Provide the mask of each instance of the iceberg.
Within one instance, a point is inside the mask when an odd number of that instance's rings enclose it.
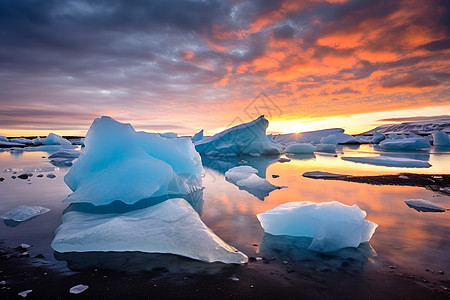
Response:
[[[169,139],[177,138],[178,136],[178,134],[173,132],[168,132],[164,133],[158,133],[161,137]]]
[[[93,121],[85,140],[85,148],[64,178],[65,182],[73,192],[62,202],[89,202],[95,205],[105,205],[117,200],[128,204],[132,204],[142,199],[170,194],[186,194],[202,188],[201,174],[202,166],[200,157],[189,138],[166,139],[156,133],[136,132],[130,124],[123,124],[109,117],[101,117]]]
[[[386,139],[386,136],[384,134],[377,131],[374,131],[372,139],[369,141],[374,144],[378,144],[382,141]]]
[[[311,144],[307,143],[295,143],[288,145],[286,149],[285,150],[286,153],[301,154],[312,154],[315,150],[316,152],[316,147]]]
[[[8,142],[9,141],[8,138],[7,138],[4,136],[0,136],[0,142]]]
[[[191,142],[195,142],[194,143],[203,139],[204,138],[203,133],[204,135],[204,131],[203,129],[192,136],[191,140],[193,141]]]
[[[314,131],[297,133],[277,135],[273,136],[273,141],[281,144],[286,146],[293,143],[309,143],[318,144],[322,138],[325,138],[331,135],[335,135],[337,142],[340,144],[358,143],[357,138],[350,135],[344,133],[344,129],[340,128],[334,128],[330,129],[320,130]]]
[[[334,134],[327,136],[320,139],[320,143],[323,144],[333,144],[337,146],[338,144],[338,142],[335,134]]]
[[[420,212],[444,212],[447,210],[446,209],[438,205],[427,200],[419,199],[411,199],[403,201],[410,207]]]
[[[50,132],[48,136],[44,138],[38,137],[32,140],[32,143],[37,146],[40,145],[60,145],[64,147],[70,148],[72,146],[71,142],[64,138],[58,135]]]
[[[382,150],[414,150],[425,149],[430,148],[430,144],[428,140],[424,138],[400,138],[396,139],[387,139],[380,142],[379,145],[380,146]],[[388,135],[391,136],[392,134]]]
[[[274,190],[282,188],[274,185],[267,180],[256,175],[259,171],[254,168],[249,166],[239,166],[231,169],[225,172],[226,180],[236,185],[241,189],[245,190],[262,200]]]
[[[266,212],[256,215],[265,232],[274,235],[284,235],[302,237],[309,237],[313,240],[307,249],[321,252],[331,252],[348,247],[358,247],[361,243],[368,242],[374,233],[378,225],[372,222],[365,220],[367,214],[356,205],[348,206],[337,201],[318,203],[306,201],[302,202],[293,202],[280,205]]]
[[[441,146],[450,147],[450,139],[449,135],[444,132],[440,131],[437,131],[432,133],[433,141],[433,145],[436,146]]]
[[[8,148],[11,147],[23,147],[24,145],[25,144],[13,142],[7,141],[0,141],[0,147]]]
[[[174,198],[143,209],[135,210],[124,213],[94,214],[86,212],[72,211],[66,212],[63,216],[63,222],[57,230],[51,245],[54,250],[61,253],[70,252],[113,251],[115,252],[136,251],[151,253],[169,253],[187,257],[207,262],[220,262],[232,264],[247,263],[247,256],[223,241],[210,229],[202,222],[198,214],[186,200],[179,198]]]
[[[195,147],[198,152],[209,156],[236,156],[249,154],[254,155],[263,155],[280,154],[280,146],[269,140],[266,135],[266,130],[269,123],[262,115],[260,117],[248,123],[244,123],[233,127],[219,133],[211,137],[206,137],[196,142],[195,143]]]
[[[57,166],[67,164],[71,165],[71,161],[79,157],[80,153],[80,151],[78,151],[66,148],[61,148],[61,149],[54,153],[47,158],[49,158],[51,163]]]
[[[319,171],[310,171],[302,174],[303,177],[319,179],[328,178],[337,178],[348,177],[351,175],[339,174],[334,173]]]
[[[21,137],[19,138],[12,138],[8,141],[15,143],[27,145],[31,145],[34,143],[31,140],[26,138]]]
[[[352,157],[342,156],[341,159],[358,163],[362,163],[383,166],[394,167],[417,168],[427,168],[432,166],[428,162],[419,160],[413,159],[394,157],[385,156],[371,157]]]
[[[17,222],[23,222],[40,215],[48,212],[50,209],[40,206],[31,206],[21,205],[11,210],[0,215],[0,218],[7,220],[11,220]]]

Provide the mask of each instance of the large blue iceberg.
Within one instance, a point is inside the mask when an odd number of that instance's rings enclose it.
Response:
[[[156,133],[136,132],[130,124],[124,124],[105,116],[95,120],[88,131],[85,141],[85,147],[78,159],[71,168],[64,179],[73,192],[63,201],[68,203],[81,202],[89,202],[95,205],[105,205],[117,200],[127,204],[131,204],[146,198],[172,194],[176,195],[189,193],[202,188],[201,172],[202,168],[200,155],[195,151],[194,146],[189,138],[165,138]]]

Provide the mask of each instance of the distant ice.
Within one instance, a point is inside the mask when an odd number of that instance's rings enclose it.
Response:
[[[331,252],[342,248],[351,247],[357,247],[362,243],[369,241],[378,225],[372,222],[365,220],[366,212],[360,209],[356,204],[352,206],[348,206],[336,201],[330,202],[316,203],[306,201],[302,202],[293,202],[280,205],[266,212],[256,215],[265,231],[273,235],[285,235],[311,237],[313,239],[308,249],[323,252]]]
[[[69,211],[63,215],[63,223],[56,231],[56,235],[50,246],[57,252],[73,252],[112,251],[118,252],[129,251],[137,251],[151,253],[170,253],[208,262],[218,262],[238,264],[247,262],[247,256],[226,243],[202,222],[198,214],[186,200],[177,197],[149,207],[124,213],[110,214],[97,214],[75,211]]]
[[[286,146],[290,144],[297,143],[311,143],[316,144],[320,143],[320,140],[331,135],[335,135],[336,139],[339,144],[358,143],[357,139],[350,135],[344,133],[344,129],[338,128],[333,128],[331,129],[320,130],[314,131],[288,134],[274,135],[273,138],[274,142],[282,144]]]
[[[433,141],[433,145],[436,146],[441,146],[450,147],[450,139],[449,135],[444,132],[440,131],[437,131],[432,133]]]
[[[379,144],[382,150],[417,150],[430,148],[430,144],[428,140],[424,138],[416,138],[412,137],[414,138],[400,138],[392,139],[392,138],[381,141]],[[389,137],[392,135],[391,133]]]
[[[18,151],[37,152],[41,151],[44,152],[53,153],[58,151],[64,148],[69,148],[73,149],[77,147],[76,146],[72,146],[52,145],[42,145],[38,146],[29,146],[22,148],[13,148],[10,150]]]
[[[332,134],[325,137],[322,137],[320,140],[320,144],[333,144],[337,146],[338,145],[338,141],[335,134]]]
[[[315,150],[316,152],[316,147],[309,143],[295,143],[288,145],[286,149],[285,150],[286,153],[303,154],[310,154],[314,153]]]
[[[374,131],[373,136],[370,142],[375,144],[379,144],[382,141],[386,139],[386,136],[384,134],[377,131]]]
[[[326,172],[318,171],[310,171],[302,174],[302,176],[309,178],[332,178],[347,177],[351,175],[339,174]]]
[[[0,142],[9,142],[8,138],[7,138],[4,136],[0,136]]]
[[[158,133],[161,137],[169,139],[177,138],[178,136],[178,134],[173,132],[168,132],[164,133]]]
[[[335,152],[337,148],[338,147],[334,144],[320,144],[322,143],[316,145],[316,147],[318,152]]]
[[[50,209],[40,206],[31,206],[21,205],[11,210],[0,215],[0,218],[7,220],[11,220],[17,222],[23,222],[37,216],[48,212]]]
[[[136,132],[130,124],[123,124],[109,117],[97,118],[92,124],[85,139],[85,147],[80,156],[70,169],[64,179],[67,185],[72,189],[73,193],[66,198],[63,202],[89,202],[95,205],[105,205],[117,200],[128,204],[132,204],[142,199],[170,194],[186,194],[202,188],[201,174],[202,166],[200,155],[195,151],[194,146],[189,138],[162,138],[158,133]]]
[[[198,132],[193,136],[192,137],[191,139],[194,143],[203,139],[204,138],[203,134],[204,130],[202,128],[202,130]]]
[[[0,147],[20,147],[25,145],[21,143],[12,142],[8,141],[0,141]]]
[[[19,137],[21,138],[13,138],[9,140],[11,142],[21,144],[27,145],[31,145],[33,144],[32,140],[25,138]]]
[[[417,168],[427,168],[432,165],[425,161],[417,160],[413,159],[403,158],[384,156],[372,157],[373,156],[365,157],[352,157],[343,156],[341,159],[358,163],[370,164],[375,165],[391,167]]]
[[[66,165],[72,165],[72,161],[80,156],[80,151],[78,151],[66,148],[61,148],[61,149],[54,153],[47,158],[49,158],[51,163],[57,166]]]
[[[447,210],[446,209],[434,203],[427,200],[421,199],[411,199],[403,201],[410,207],[420,212],[444,212]]]
[[[33,145],[61,145],[62,147],[66,147],[68,148],[72,146],[71,142],[64,138],[58,135],[50,132],[48,136],[44,138],[38,137],[32,140]]]
[[[248,123],[244,123],[233,127],[219,133],[211,137],[206,137],[196,142],[195,143],[195,147],[198,152],[209,156],[222,156],[255,155],[279,154],[281,151],[281,147],[268,139],[266,135],[266,130],[269,123],[263,116],[262,116]]]
[[[70,288],[69,292],[72,294],[78,294],[83,292],[89,288],[89,286],[81,284],[75,286],[71,288]]]

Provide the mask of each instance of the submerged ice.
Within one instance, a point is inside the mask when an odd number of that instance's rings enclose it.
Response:
[[[114,251],[118,252],[129,251],[137,251],[151,253],[170,253],[208,262],[218,262],[239,264],[247,262],[247,256],[225,242],[212,232],[201,220],[198,214],[186,200],[177,197],[143,209],[135,210],[124,213],[97,214],[75,211],[69,211],[63,215],[63,223],[56,231],[56,235],[51,244],[53,249],[58,252]]]
[[[273,235],[284,235],[309,237],[313,239],[308,249],[321,252],[331,252],[348,247],[357,247],[362,243],[369,241],[378,225],[372,222],[365,220],[367,214],[356,205],[348,206],[337,201],[318,203],[306,201],[302,202],[293,202],[280,205],[266,212],[256,215],[265,231]]]
[[[21,205],[11,210],[0,215],[0,218],[7,220],[11,220],[17,222],[23,222],[30,219],[40,215],[48,212],[50,209],[40,206],[31,206]]]
[[[165,138],[156,133],[136,132],[130,124],[123,124],[109,117],[102,117],[97,119],[92,123],[85,140],[85,147],[78,159],[71,168],[64,179],[67,185],[72,189],[73,193],[66,198],[63,202],[89,202],[95,205],[105,205],[117,200],[127,204],[131,204],[146,198],[170,194],[185,194],[201,188],[202,184],[201,177],[202,166],[200,157],[189,138]]]

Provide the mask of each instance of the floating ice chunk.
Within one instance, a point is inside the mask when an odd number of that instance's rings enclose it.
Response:
[[[447,210],[446,209],[438,205],[427,200],[419,199],[411,199],[403,201],[410,207],[420,212],[444,212]]]
[[[291,159],[283,157],[280,157],[278,160],[278,162],[283,163],[292,161],[291,160]]]
[[[54,153],[48,157],[49,159],[64,158],[62,159],[72,160],[79,157],[80,153],[80,151],[78,151],[70,149],[65,148],[61,148],[61,149]]]
[[[334,178],[347,177],[351,175],[339,174],[326,172],[318,171],[310,171],[302,174],[302,176],[309,178]]]
[[[258,172],[257,170],[249,166],[239,166],[228,170],[225,174],[227,181],[228,181],[247,191],[255,196],[260,199],[264,199],[272,191],[281,188],[274,185],[267,181],[267,180],[256,175]]]
[[[388,134],[388,138],[391,139],[399,139],[403,138],[399,135],[395,133],[390,133],[392,134]]]
[[[202,130],[196,133],[191,139],[194,143],[203,139],[204,138],[203,134],[204,132],[203,128]]]
[[[69,289],[71,290],[69,290],[71,294],[78,294],[83,292],[89,288],[89,286],[81,284],[75,286],[71,288]]]
[[[344,133],[344,129],[338,128],[333,128],[331,129],[319,130],[317,131],[303,132],[295,134],[287,134],[277,135],[273,136],[274,142],[279,143],[284,145],[288,145],[294,143],[312,143],[317,144],[323,138],[334,134],[339,144],[358,143],[357,139],[350,135]]]
[[[7,138],[4,136],[0,136],[0,142],[9,142],[8,138]]]
[[[370,142],[376,144],[377,144],[386,139],[386,136],[384,134],[377,131],[374,131],[373,136]]]
[[[22,297],[27,297],[28,294],[32,292],[32,290],[30,289],[28,290],[23,291],[17,294]]]
[[[400,138],[398,139],[387,139],[380,142],[379,144],[382,150],[414,150],[425,149],[430,148],[430,144],[428,140],[424,138]]]
[[[58,135],[50,132],[48,136],[44,138],[38,137],[32,140],[33,145],[60,145],[64,147],[70,147],[72,146],[71,142],[64,138]]]
[[[321,138],[320,141],[321,144],[331,144],[338,145],[338,142],[335,134],[331,134],[331,135]]]
[[[226,243],[202,222],[198,214],[186,200],[177,197],[149,207],[124,213],[110,214],[94,214],[76,211],[69,211],[63,215],[63,223],[56,231],[56,235],[51,244],[53,249],[58,252],[73,252],[112,251],[118,252],[129,251],[137,251],[151,253],[170,253],[208,262],[217,262],[241,264],[247,262],[247,256]]]
[[[265,231],[273,235],[284,235],[309,237],[313,239],[308,249],[323,252],[331,252],[342,248],[351,247],[358,247],[359,244],[369,241],[378,225],[372,222],[365,220],[366,212],[360,209],[356,204],[352,206],[348,206],[336,201],[330,202],[316,203],[306,201],[302,202],[293,202],[280,205],[266,212],[256,215]]]
[[[288,145],[285,151],[286,153],[305,154],[312,154],[315,150],[316,152],[316,147],[308,143],[296,143]]]
[[[10,142],[22,144],[27,145],[31,145],[33,144],[31,140],[26,138],[21,137],[19,138],[13,138],[9,140]]]
[[[75,146],[71,146],[53,145],[41,145],[39,146],[30,146],[22,148],[12,148],[11,151],[18,151],[37,152],[42,152],[53,153],[58,151],[63,148],[71,148],[73,149],[77,147]]]
[[[66,198],[63,202],[89,202],[95,205],[105,205],[118,200],[130,205],[142,199],[170,194],[186,194],[202,188],[201,174],[202,168],[201,159],[189,138],[182,138],[166,139],[155,133],[136,132],[131,125],[118,122],[108,116],[96,119],[92,124],[85,139],[85,147],[79,158],[70,169],[64,179],[66,183],[74,192]]]
[[[338,147],[334,144],[317,144],[316,147],[318,152],[334,152],[337,148]]]
[[[433,138],[433,142],[434,146],[443,146],[450,147],[450,139],[449,135],[444,132],[440,131],[437,131],[432,133]]]
[[[199,153],[214,156],[229,156],[251,154],[260,154],[264,155],[269,154],[280,154],[280,146],[270,141],[266,136],[266,132],[269,122],[262,115],[258,118],[248,123],[244,123],[233,127],[219,133],[211,137],[203,138],[202,140],[195,142],[195,148]]]
[[[341,159],[358,163],[362,163],[383,166],[394,167],[417,168],[427,168],[432,166],[428,162],[419,160],[405,158],[391,157],[386,156],[370,157],[350,157],[342,156]]]
[[[7,220],[12,220],[18,222],[22,222],[42,214],[46,213],[51,210],[50,209],[40,206],[29,206],[21,205],[7,212],[0,215],[0,218]]]

